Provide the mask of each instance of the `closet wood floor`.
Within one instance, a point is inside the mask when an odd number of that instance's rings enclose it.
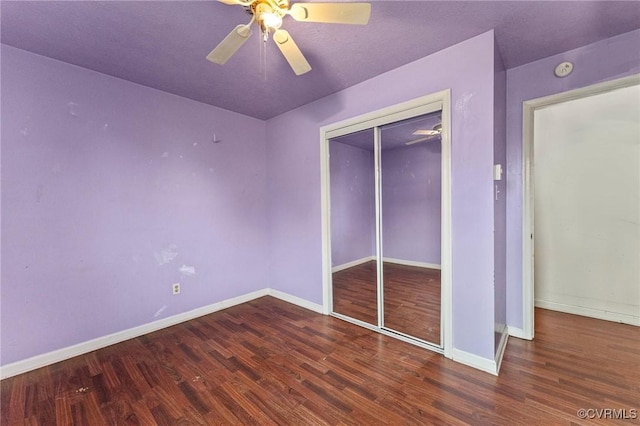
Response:
[[[443,356],[328,316],[320,315],[268,296],[259,299],[2,381],[0,391],[1,425],[140,425],[239,424],[276,425],[485,424],[611,424],[611,420],[581,420],[576,414],[579,409],[626,409],[640,409],[640,338],[636,327],[536,309],[536,341],[510,339],[499,378],[448,360]],[[619,422],[630,425],[638,420]]]
[[[440,270],[383,262],[384,288],[384,325],[388,328],[439,345],[440,339],[441,285]],[[332,274],[334,312],[342,314],[377,326],[377,261],[370,261]]]

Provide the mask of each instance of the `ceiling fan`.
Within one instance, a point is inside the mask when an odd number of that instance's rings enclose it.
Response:
[[[419,136],[424,136],[424,137],[411,141],[405,143],[405,145],[411,145],[422,142],[428,141],[435,138],[440,137],[442,130],[442,124],[437,124],[431,129],[420,129],[415,131],[412,135]]]
[[[364,25],[368,23],[370,15],[371,7],[369,3],[296,3],[289,6],[289,0],[217,0],[228,5],[240,5],[252,16],[249,23],[236,26],[207,56],[207,60],[221,65],[226,63],[246,41],[252,33],[251,26],[254,22],[257,23],[265,43],[272,31],[272,38],[297,76],[310,71],[311,67],[293,39],[287,31],[280,28],[284,17],[289,14],[295,21]]]

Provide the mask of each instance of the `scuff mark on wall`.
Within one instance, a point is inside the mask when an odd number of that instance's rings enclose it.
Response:
[[[40,203],[43,195],[43,184],[39,184],[36,191],[36,202],[39,203]]]
[[[154,253],[154,256],[159,266],[170,263],[172,261],[178,256],[177,245],[172,244],[158,252]]]
[[[168,306],[164,305],[156,311],[154,315],[154,318],[156,318],[162,314],[167,308],[167,307]]]
[[[30,125],[33,124],[33,119],[32,121],[31,116],[27,116],[23,121],[21,124],[21,127],[19,131],[20,135],[24,137],[28,136],[30,133]]]
[[[183,276],[192,276],[196,274],[195,267],[183,264],[179,269],[179,271],[182,275]]]
[[[78,115],[78,114],[77,110],[79,105],[73,102],[69,102],[67,105],[68,107],[68,111],[70,116],[77,117]]]
[[[470,102],[474,95],[474,93],[466,93],[462,98],[458,99],[455,105],[455,107],[456,111],[462,114],[464,118],[467,118],[468,112],[468,106]]]

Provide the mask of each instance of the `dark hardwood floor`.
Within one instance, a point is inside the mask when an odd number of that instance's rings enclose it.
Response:
[[[384,327],[439,345],[440,337],[441,287],[440,270],[430,269],[384,262],[383,268],[384,284]],[[371,261],[332,274],[334,312],[342,314],[374,325],[378,323],[377,316],[376,261]]]
[[[384,286],[384,326],[393,330],[401,332],[437,345],[440,345],[441,285],[440,270],[394,264],[385,261],[383,266]]]
[[[362,321],[377,326],[378,322],[377,317],[377,261],[371,261],[353,267],[332,273],[333,311]]]
[[[504,425],[563,424],[612,424],[612,420],[578,418],[578,409],[624,409],[628,418],[640,407],[640,345],[639,328],[543,310],[536,310],[536,340],[531,342],[510,338],[499,378],[448,360],[443,356],[328,316],[320,315],[268,296],[0,382],[1,425],[80,425],[297,424],[310,425],[339,424],[362,425],[392,424],[500,424]],[[621,424],[639,423],[637,419],[617,422]]]

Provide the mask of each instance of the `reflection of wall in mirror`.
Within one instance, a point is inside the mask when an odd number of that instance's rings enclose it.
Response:
[[[441,145],[439,139],[388,150],[383,150],[381,158],[382,178],[382,202],[383,258],[387,259],[441,265]]]
[[[331,245],[332,267],[337,267],[369,260],[375,255],[375,193],[374,156],[373,152],[331,140],[329,144],[330,156],[331,231]]]

